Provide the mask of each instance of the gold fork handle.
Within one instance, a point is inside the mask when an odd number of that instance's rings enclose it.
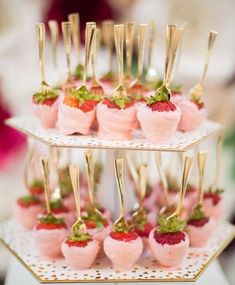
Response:
[[[147,28],[147,24],[139,24],[138,27],[137,35],[138,47],[138,58],[137,75],[137,81],[141,82],[143,69],[144,56],[145,40],[146,32]]]
[[[42,85],[45,81],[45,77],[44,64],[44,56],[45,38],[45,27],[44,23],[37,23],[36,26],[37,35],[39,51],[39,63],[40,67],[41,83]]]
[[[146,191],[147,175],[147,164],[141,164],[139,167],[139,182],[140,198],[140,206],[143,207],[145,196]]]
[[[79,63],[80,59],[80,18],[78,13],[72,13],[68,15],[69,22],[71,23],[72,33],[72,37],[73,43],[77,52],[78,60]]]
[[[76,208],[77,212],[77,219],[78,221],[81,220],[81,212],[80,199],[80,195],[79,178],[79,167],[74,165],[70,165],[69,169],[72,185],[74,195],[75,199]]]
[[[67,69],[67,74],[68,80],[71,79],[71,64],[70,60],[71,50],[71,40],[72,32],[71,23],[69,22],[62,22],[62,30],[64,42],[65,51],[66,55]]]
[[[179,29],[177,28],[173,25],[169,25],[167,31],[167,50],[166,57],[165,70],[164,85],[168,86],[170,83],[172,73],[175,60],[177,51],[180,41],[182,34],[182,29]]]
[[[123,83],[123,51],[124,33],[124,25],[122,24],[118,25],[114,25],[114,36],[116,49],[118,66],[118,73],[119,85],[122,85]]]
[[[123,158],[117,158],[119,159],[115,159],[114,165],[115,169],[115,175],[118,189],[119,193],[120,205],[120,217],[124,217],[125,215],[124,205],[123,188]]]
[[[86,164],[88,180],[88,187],[90,203],[93,207],[94,205],[94,168],[93,155],[91,151],[87,151],[85,154]]]
[[[207,51],[206,53],[205,64],[202,76],[200,80],[199,86],[203,86],[205,78],[208,68],[210,58],[213,47],[217,36],[217,32],[213,31],[211,31],[209,35]]]
[[[55,20],[50,20],[48,23],[50,31],[51,37],[52,50],[52,54],[53,62],[55,69],[57,69],[57,49],[58,43],[59,31],[58,22]]]
[[[41,157],[41,161],[43,174],[44,180],[44,191],[46,206],[47,214],[51,213],[50,202],[50,194],[49,177],[49,163],[47,158]]]
[[[191,157],[186,156],[185,160],[184,161],[183,173],[181,186],[180,190],[178,204],[175,212],[178,216],[180,214],[182,207],[183,201],[185,194],[187,186],[188,179],[191,167],[193,160],[193,158]]]
[[[85,59],[84,68],[83,81],[83,85],[86,85],[87,76],[89,63],[91,51],[92,44],[94,37],[96,26],[93,22],[86,24],[85,39]]]
[[[148,68],[151,68],[152,62],[152,53],[153,49],[156,39],[156,26],[154,22],[152,21],[151,20],[148,26],[150,27],[150,37],[148,45],[148,58],[147,65],[148,63]]]
[[[157,168],[160,178],[161,182],[163,186],[163,190],[164,194],[165,202],[166,207],[168,207],[169,204],[168,185],[165,173],[164,172],[161,161],[161,154],[162,153],[158,152],[156,154],[156,164]]]
[[[199,191],[198,204],[202,204],[203,200],[204,186],[204,180],[205,166],[206,156],[206,152],[199,152],[198,155],[197,159],[198,161],[198,165],[199,181]]]
[[[131,77],[132,71],[131,73],[132,63],[132,59],[134,40],[135,26],[135,22],[125,22],[125,35],[126,53],[126,75],[129,77]]]
[[[92,74],[92,79],[93,81],[96,80],[95,66],[96,58],[97,44],[98,28],[95,29],[94,37],[92,42],[91,53],[91,58]],[[90,22],[92,25],[92,23],[96,25],[96,23],[94,22]]]

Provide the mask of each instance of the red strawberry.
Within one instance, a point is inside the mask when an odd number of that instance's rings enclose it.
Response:
[[[82,241],[77,241],[79,240],[75,241],[71,241],[67,239],[65,242],[69,247],[75,246],[78,247],[83,247],[87,246],[87,244],[91,241],[93,240],[90,238],[89,239]]]
[[[209,192],[205,193],[204,194],[204,199],[212,199],[213,205],[217,205],[220,201],[221,200],[221,196],[217,193]]]
[[[166,111],[166,112],[170,111],[174,111],[176,110],[176,106],[171,102],[169,101],[157,101],[148,106],[154,111],[158,111],[161,112]]]
[[[159,243],[163,245],[166,244],[172,245],[180,243],[180,242],[185,240],[185,236],[184,232],[180,231],[171,233],[160,233],[157,231],[155,231],[154,236],[155,239],[157,243]]]
[[[138,234],[136,232],[132,231],[127,233],[123,232],[112,232],[110,233],[110,237],[116,240],[125,242],[129,242],[133,240],[136,240],[138,238]]]
[[[201,227],[205,225],[209,220],[209,218],[207,217],[204,218],[196,220],[190,220],[188,221],[188,225],[191,225],[197,227]]]
[[[153,227],[150,223],[147,223],[144,225],[144,229],[143,230],[138,228],[135,229],[135,231],[140,237],[144,237],[148,238],[149,236],[149,234],[153,228]]]
[[[45,105],[52,106],[55,102],[57,99],[57,97],[53,98],[45,99],[42,104]],[[40,104],[42,103],[38,102],[35,96],[33,96],[33,102],[36,104]]]
[[[44,193],[44,187],[35,185],[32,185],[29,190],[32,195],[40,195],[40,194]]]
[[[59,207],[61,208],[55,208],[51,210],[53,214],[68,213],[69,211],[69,209],[67,207],[63,206]]]
[[[173,90],[171,90],[171,96],[177,96],[177,95],[181,96],[183,94],[179,91]]]
[[[38,205],[40,204],[40,202],[36,197],[32,196],[26,196],[22,197],[17,200],[17,204],[23,208],[27,208],[31,206]]]
[[[66,228],[66,224],[64,223],[37,223],[36,226],[36,230],[44,229],[46,230],[50,230],[59,229]]]
[[[93,110],[96,106],[98,102],[99,101],[91,100],[87,100],[86,102],[85,100],[81,107],[78,107],[84,112],[88,112]]]
[[[92,229],[97,228],[97,222],[93,220],[86,220],[84,221],[86,226],[88,229]],[[103,224],[103,228],[104,227],[108,226],[108,224],[107,220],[102,221],[104,222],[99,222],[102,223],[101,228]]]
[[[92,100],[85,100],[81,106],[80,105],[79,101],[73,96],[71,95],[66,95],[64,98],[64,99],[63,103],[71,107],[78,108],[84,112],[88,112],[93,110],[96,105],[97,105],[98,101]]]
[[[113,101],[111,101],[107,98],[106,98],[101,102],[106,105],[107,105],[108,108],[113,109],[122,109]],[[133,101],[129,102],[128,101],[125,105],[125,109],[130,107],[133,106]]]
[[[71,106],[69,107],[79,108],[79,102],[75,97],[70,95],[66,95],[64,98],[63,103],[66,105]]]
[[[200,111],[203,107],[204,109],[204,103],[202,102],[192,101],[198,108]]]

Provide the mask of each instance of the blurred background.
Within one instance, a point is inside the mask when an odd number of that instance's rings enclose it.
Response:
[[[29,99],[39,86],[39,78],[38,53],[35,29],[34,23],[51,20],[66,21],[68,13],[79,12],[81,24],[81,36],[84,40],[84,30],[86,21],[96,21],[98,26],[106,19],[113,19],[118,23],[126,21],[135,21],[139,23],[148,23],[151,19],[156,23],[157,31],[156,43],[153,52],[153,65],[161,78],[164,66],[165,42],[165,35],[166,25],[170,23],[185,27],[185,30],[180,53],[180,59],[174,74],[174,83],[182,85],[183,91],[187,93],[190,88],[195,85],[201,76],[209,32],[213,30],[218,31],[218,37],[214,48],[206,81],[204,97],[211,118],[224,123],[228,126],[223,151],[223,171],[220,184],[226,188],[225,198],[227,204],[225,216],[233,223],[235,219],[235,197],[234,192],[235,170],[235,129],[234,125],[235,115],[235,19],[234,15],[235,7],[235,0],[161,0],[69,0],[19,0],[0,0],[0,220],[7,218],[11,213],[11,207],[15,197],[24,191],[22,175],[26,148],[26,138],[22,135],[5,126],[3,122],[7,117],[29,113]],[[59,44],[58,58],[59,66],[59,73],[54,71],[52,62],[50,40],[48,36],[46,44],[46,75],[49,83],[53,84],[59,79],[65,78],[66,71],[65,64],[65,58],[62,40]],[[235,285],[235,274],[234,270],[235,260],[235,244],[231,244],[221,256],[220,261],[230,283]],[[0,244],[0,278],[3,283],[8,264],[8,253]],[[107,70],[106,62],[101,59],[105,52],[101,49],[98,59],[98,71],[100,75]],[[209,163],[213,166],[215,159],[212,155]],[[210,143],[208,147],[212,149],[214,144]],[[73,66],[77,62],[73,60]]]

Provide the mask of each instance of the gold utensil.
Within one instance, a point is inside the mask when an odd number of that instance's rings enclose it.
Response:
[[[159,175],[161,183],[163,188],[164,198],[165,199],[164,206],[161,210],[160,212],[162,213],[163,212],[169,207],[169,201],[168,184],[167,179],[165,173],[163,169],[161,156],[161,152],[157,152],[156,155],[155,159],[157,168]]]
[[[72,13],[68,15],[69,22],[71,23],[72,35],[72,39],[74,47],[77,52],[78,62],[80,62],[80,20],[79,13]]]
[[[43,157],[41,157],[41,161],[43,174],[44,180],[44,191],[46,207],[47,214],[51,214],[50,199],[50,194],[49,177],[49,166],[48,159]]]
[[[140,94],[142,94],[143,93],[142,78],[143,67],[144,57],[145,39],[147,27],[147,24],[139,24],[137,29],[137,33],[138,51],[138,58],[137,73],[137,77],[131,85],[129,92],[135,94],[135,93]]]
[[[214,179],[212,185],[210,186],[210,190],[212,191],[216,191],[217,187],[218,187],[218,183],[220,176],[222,160],[222,149],[223,139],[222,135],[219,135],[217,139],[216,154],[216,169]]]
[[[152,21],[150,21],[148,25],[149,30],[150,34],[150,36],[148,44],[148,53],[147,64],[148,68],[145,79],[149,82],[156,82],[157,80],[157,72],[155,68],[153,67],[152,66],[152,53],[156,40],[156,24]]]
[[[92,44],[91,52],[91,56],[92,74],[92,81],[91,88],[90,90],[92,94],[103,96],[104,92],[103,88],[96,76],[95,67],[96,60],[97,48],[97,43],[99,40],[99,29],[96,28],[94,38]]]
[[[51,91],[52,91],[52,89],[46,81],[45,78],[44,58],[45,40],[45,27],[44,23],[38,23],[34,26],[36,26],[37,37],[38,41],[39,53],[39,63],[40,67],[41,83],[41,92],[42,94],[46,94]]]
[[[72,79],[71,66],[71,42],[72,30],[71,23],[69,22],[62,22],[62,30],[64,42],[65,54],[66,54],[67,72],[67,81],[70,81]]]
[[[90,205],[91,208],[95,208],[94,193],[94,166],[93,155],[91,151],[87,151],[85,154],[86,164],[87,173],[88,181],[88,191],[89,195]]]
[[[112,95],[113,96],[121,97],[122,96],[126,96],[127,94],[126,89],[123,84],[123,50],[124,32],[124,25],[122,24],[118,24],[120,25],[114,25],[114,35],[116,51],[117,55],[118,69],[118,85],[115,89]]]
[[[58,22],[55,20],[49,20],[48,24],[50,31],[51,38],[52,50],[52,56],[54,68],[57,70],[58,66],[57,61],[57,53],[58,43],[59,31]]]
[[[120,225],[123,227],[127,227],[128,225],[125,219],[124,199],[123,194],[123,158],[117,158],[119,159],[115,159],[114,163],[115,173],[116,180],[119,194],[120,206],[120,213],[119,218],[115,221],[114,226],[116,226]]]
[[[207,72],[210,58],[213,47],[217,36],[217,32],[213,31],[211,31],[209,35],[208,45],[206,53],[204,69],[200,80],[199,83],[194,86],[189,92],[189,97],[192,98],[198,99],[201,97],[204,86],[205,77]]]
[[[61,195],[61,191],[60,187],[61,183],[60,177],[61,179],[61,167],[62,153],[62,149],[58,147],[56,148],[54,148],[50,147],[50,158],[56,171],[57,179],[57,183],[56,187],[52,193],[51,194],[51,199],[54,200],[59,200],[62,198]]]
[[[132,64],[133,48],[134,44],[135,26],[135,22],[125,22],[124,26],[125,32],[125,37],[126,55],[126,69],[124,81],[126,87],[130,87],[129,86],[132,80]]]
[[[114,36],[113,38],[114,26],[114,21],[112,20],[104,20],[102,23],[102,35],[103,41],[107,48],[108,56],[108,62],[109,68],[107,73],[104,77],[108,76],[106,75],[111,75],[112,78],[113,76],[113,44]]]
[[[205,165],[206,157],[206,152],[199,152],[197,156],[198,164],[199,182],[199,188],[198,205],[202,206],[203,202],[204,184]]]
[[[179,216],[181,212],[184,196],[186,191],[188,178],[190,171],[193,159],[194,158],[186,156],[184,162],[183,172],[181,186],[179,194],[179,198],[177,206],[175,211],[174,212],[174,213],[167,217],[167,221],[168,220],[175,216],[179,217]]]
[[[70,165],[69,169],[72,185],[74,195],[75,199],[76,208],[77,216],[76,222],[73,224],[71,229],[72,235],[77,234],[77,235],[87,233],[87,231],[86,226],[81,217],[81,209],[80,196],[79,177],[79,167],[74,165]]]

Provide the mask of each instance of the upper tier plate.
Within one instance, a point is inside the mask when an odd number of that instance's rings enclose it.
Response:
[[[97,137],[95,133],[87,136],[81,135],[72,135],[68,136],[59,134],[57,129],[43,130],[40,125],[37,119],[31,116],[24,116],[20,117],[16,117],[6,120],[6,124],[38,140],[50,146],[57,147],[89,148],[106,149],[134,150],[157,151],[185,151],[198,144],[213,133],[222,129],[222,125],[212,121],[207,121],[195,131],[183,133],[184,132],[176,132],[171,142],[166,144],[155,144],[147,142],[140,131],[136,131],[132,140],[108,140]]]

